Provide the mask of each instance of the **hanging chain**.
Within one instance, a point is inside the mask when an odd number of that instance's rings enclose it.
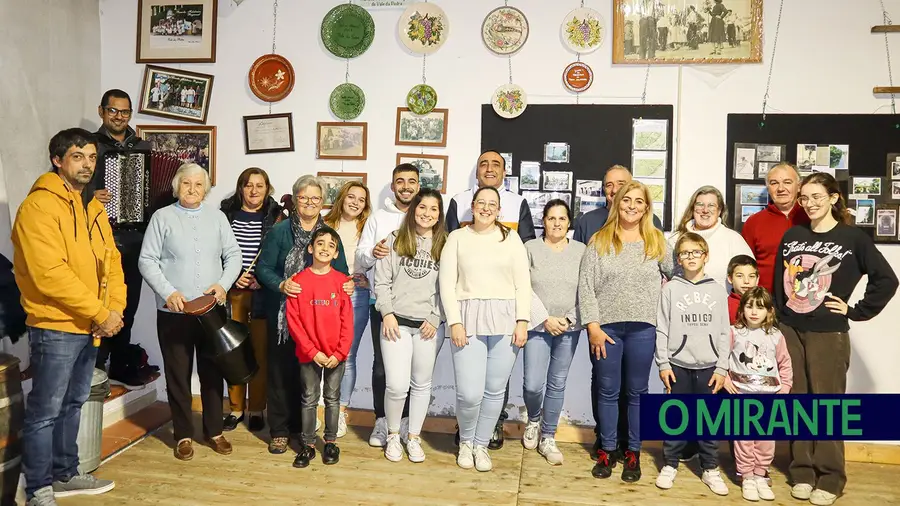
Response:
[[[426,61],[427,55],[423,54],[422,67],[422,83],[425,84],[427,83],[426,76]]]
[[[349,83],[350,81],[350,59],[348,58],[346,59],[345,76],[345,83]]]
[[[512,65],[512,55],[508,55],[508,68],[509,80],[509,84],[513,84]]]
[[[278,0],[274,0],[273,7],[273,23],[272,46],[272,53],[275,54],[276,52],[276,42],[277,22],[278,4]]]
[[[642,105],[646,105],[646,100],[647,90],[651,65],[648,63],[646,70],[643,91],[641,98],[641,101]]]
[[[891,63],[890,46],[889,48],[888,32],[884,32],[889,78],[889,84],[892,88],[894,86],[892,74]],[[884,24],[889,26],[892,25],[892,21],[885,8],[883,0],[880,1],[883,15]],[[891,106],[892,114],[896,114],[895,94],[891,92]]]
[[[504,0],[504,6],[507,6],[508,8],[508,0]]]
[[[584,0],[581,0],[580,5],[581,8],[584,8]]]
[[[782,13],[784,2],[784,0],[781,0],[779,8],[778,18],[773,43],[772,55],[770,59],[770,63],[766,87],[763,99],[762,108],[762,121],[765,122],[766,114],[767,103],[769,96],[770,87],[774,65],[776,50],[782,17]]]

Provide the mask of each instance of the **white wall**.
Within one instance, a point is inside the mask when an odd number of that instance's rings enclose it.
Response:
[[[396,107],[403,106],[408,89],[420,82],[422,59],[405,52],[395,32],[400,9],[379,9],[372,12],[378,29],[370,51],[350,63],[350,79],[365,91],[368,105],[359,120],[369,122],[369,160],[356,162],[315,160],[315,121],[335,121],[327,109],[330,91],[344,80],[345,61],[329,55],[319,39],[320,21],[337,2],[279,2],[278,50],[293,63],[298,78],[291,96],[273,106],[272,112],[294,112],[296,153],[244,156],[240,116],[267,113],[268,106],[254,97],[247,86],[247,71],[257,57],[271,51],[271,0],[249,0],[238,7],[226,0],[219,3],[218,64],[170,65],[216,75],[208,123],[219,127],[218,185],[209,197],[214,203],[227,194],[240,171],[250,165],[265,167],[281,195],[299,175],[320,171],[365,171],[378,204],[388,195],[387,186],[397,151],[409,151],[393,145]],[[876,3],[794,0],[785,3],[769,105],[772,112],[870,113],[888,103],[871,95],[872,86],[887,83],[883,38],[868,34],[871,26],[882,22]],[[777,16],[777,2],[765,2],[765,64],[733,66],[652,67],[646,103],[676,105],[676,213],[680,212],[694,189],[703,184],[724,185],[727,112],[760,112]],[[449,43],[427,59],[428,81],[439,93],[439,107],[450,108],[448,147],[426,151],[450,156],[447,197],[468,187],[473,180],[474,163],[480,148],[480,105],[489,101],[493,89],[507,81],[507,61],[486,51],[480,39],[481,20],[496,5],[475,0],[440,1],[452,24]],[[567,12],[579,6],[579,1],[514,0],[511,4],[523,10],[531,21],[531,35],[523,50],[512,58],[514,81],[528,90],[530,103],[576,103],[561,83],[560,73],[574,58],[559,42],[559,24]],[[850,375],[850,390],[861,392],[900,392],[900,377],[890,373],[900,349],[888,315],[900,310],[900,298],[896,298],[879,319],[852,327],[854,351]],[[134,64],[135,2],[101,0],[102,40],[102,88],[122,87],[137,97],[144,66]],[[605,14],[609,31],[603,49],[583,58],[596,71],[595,83],[580,103],[639,103],[646,67],[611,65],[611,0],[587,0],[585,4]],[[570,375],[566,409],[569,419],[590,424],[588,347],[582,343]],[[448,351],[443,350],[437,366],[433,412],[452,414],[454,399]],[[367,335],[360,349],[360,374],[354,405],[372,407],[369,378],[371,346]],[[157,358],[154,322],[146,289],[136,335]],[[521,360],[513,374],[511,403],[521,407]],[[900,272],[900,247],[881,247],[896,270]],[[164,121],[138,114],[131,124],[156,124]],[[900,17],[900,0],[884,0],[888,9]],[[900,58],[900,37],[891,39],[896,60]]]

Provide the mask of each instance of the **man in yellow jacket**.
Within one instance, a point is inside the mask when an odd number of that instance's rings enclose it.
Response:
[[[76,442],[82,405],[88,399],[97,350],[93,343],[94,337],[110,337],[122,329],[122,316],[126,303],[126,290],[119,252],[116,248],[105,209],[95,198],[85,203],[80,192],[90,180],[95,167],[97,147],[93,134],[78,127],[58,132],[50,141],[49,152],[53,170],[39,177],[18,210],[12,234],[15,278],[22,294],[21,300],[27,316],[33,387],[27,399],[22,453],[28,506],[54,506],[56,498],[82,494],[98,494],[113,489],[114,482],[78,474],[78,450]],[[109,297],[100,298],[104,272],[108,272],[106,290]]]

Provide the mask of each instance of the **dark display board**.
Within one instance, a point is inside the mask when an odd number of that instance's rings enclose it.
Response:
[[[653,152],[665,161],[665,178],[659,179],[665,203],[662,219],[666,230],[671,230],[673,126],[673,105],[529,105],[522,115],[514,119],[505,119],[498,116],[490,104],[482,106],[482,149],[512,154],[512,171],[507,177],[520,178],[521,162],[541,162],[541,176],[538,188],[531,190],[537,192],[551,191],[544,186],[544,172],[573,172],[570,204],[574,205],[578,194],[577,181],[602,181],[607,169],[616,164],[631,168],[632,164],[634,132],[634,120],[665,120],[665,149]],[[544,163],[546,143],[568,143],[568,163]]]
[[[730,214],[730,224],[736,230],[741,230],[741,203],[736,196],[738,185],[765,185],[764,174],[757,174],[754,180],[735,179],[735,156],[742,144],[771,146],[784,145],[783,160],[797,165],[800,157],[806,157],[798,145],[832,146],[832,152],[838,154],[831,161],[841,157],[839,149],[847,149],[843,159],[838,165],[847,167],[834,169],[848,206],[853,209],[867,200],[874,201],[875,209],[866,209],[864,215],[871,217],[870,223],[857,225],[879,242],[898,243],[897,214],[900,207],[900,165],[892,165],[900,154],[900,115],[870,114],[767,114],[764,122],[760,114],[729,114],[727,120],[726,173],[726,199]],[[881,178],[866,187],[854,186],[854,178]],[[865,200],[850,199],[865,193]],[[876,195],[874,183],[881,187]],[[893,226],[893,235],[887,234]],[[893,224],[888,220],[893,214]]]

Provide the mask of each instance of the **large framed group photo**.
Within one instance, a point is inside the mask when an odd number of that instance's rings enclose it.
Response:
[[[137,125],[136,130],[137,135],[149,142],[154,156],[163,157],[177,161],[177,165],[188,163],[196,163],[209,172],[211,183],[214,187],[216,183],[216,126],[203,126]]]
[[[217,0],[193,0],[189,3],[181,3],[171,0],[138,0],[136,55],[136,63],[212,63],[216,62]]]
[[[202,124],[206,123],[214,76],[210,75],[159,66],[147,65],[145,71],[140,99],[139,113]]]

